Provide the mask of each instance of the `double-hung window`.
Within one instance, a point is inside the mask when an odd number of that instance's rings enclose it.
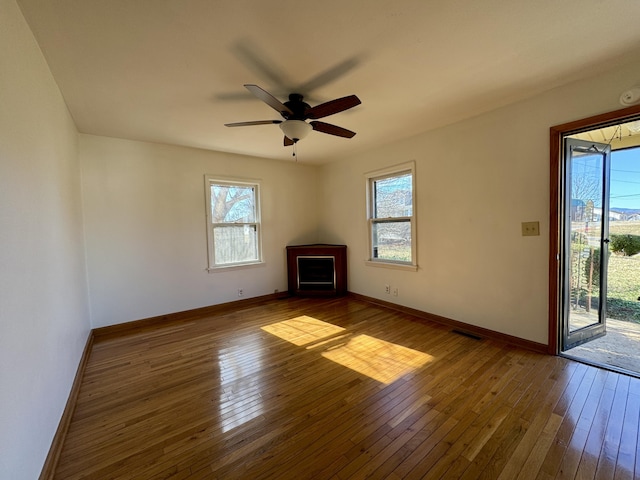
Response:
[[[207,225],[209,264],[209,270],[214,270],[219,268],[262,263],[260,222],[259,193],[259,182],[220,179],[206,175],[205,180],[205,185],[207,200]]]
[[[369,263],[381,265],[416,268],[415,185],[415,166],[413,162],[388,169],[367,174],[368,214],[368,223],[370,256]]]

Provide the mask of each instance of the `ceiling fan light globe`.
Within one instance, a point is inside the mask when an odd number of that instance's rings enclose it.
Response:
[[[312,126],[306,122],[301,120],[286,120],[279,125],[281,129],[285,135],[287,137],[295,143],[300,140],[307,136],[310,131],[312,130]]]

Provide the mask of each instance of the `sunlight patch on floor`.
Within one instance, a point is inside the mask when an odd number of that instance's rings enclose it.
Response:
[[[382,383],[389,384],[409,373],[420,368],[434,359],[431,355],[363,334],[355,337],[344,328],[307,316],[300,316],[295,318],[261,327],[265,331],[298,346],[306,346],[307,350],[328,346],[321,354],[323,357],[367,376]]]
[[[344,328],[307,316],[300,316],[295,318],[261,327],[263,330],[298,346],[302,346],[325,339],[333,335],[343,332]]]
[[[433,360],[433,356],[403,346],[388,342],[366,335],[357,335],[344,344],[333,347],[322,353],[324,357],[385,384],[389,384],[414,370],[418,369]]]

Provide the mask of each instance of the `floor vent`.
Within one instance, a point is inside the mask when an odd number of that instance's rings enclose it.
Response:
[[[455,329],[451,332],[470,338],[471,338],[475,340],[482,340],[482,337],[476,335],[471,333]]]

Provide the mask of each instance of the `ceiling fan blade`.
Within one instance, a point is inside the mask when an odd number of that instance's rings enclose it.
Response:
[[[261,120],[259,121],[253,121],[239,122],[224,124],[224,125],[228,127],[249,126],[255,125],[272,124],[279,124],[283,122],[280,120]]]
[[[302,85],[299,86],[294,90],[299,93],[307,94],[335,80],[355,67],[360,63],[360,59],[356,57],[352,57],[322,72]]]
[[[275,87],[280,90],[290,91],[291,82],[285,75],[283,71],[275,66],[275,62],[267,56],[266,52],[261,49],[258,44],[248,38],[238,40],[230,49],[242,63],[256,74],[262,77],[271,87]]]
[[[317,121],[308,122],[312,125],[313,130],[328,134],[342,137],[347,138],[351,138],[356,135],[356,133],[347,129],[334,125],[323,122]]]
[[[361,104],[360,99],[355,95],[348,96],[329,101],[311,108],[306,111],[305,114],[306,118],[315,119],[321,118],[341,112]]]
[[[284,147],[294,145],[294,142],[286,136],[284,136]]]
[[[290,108],[285,105],[272,95],[256,85],[250,84],[243,85],[253,94],[258,98],[270,106],[277,111],[286,118],[287,115],[294,115]]]

